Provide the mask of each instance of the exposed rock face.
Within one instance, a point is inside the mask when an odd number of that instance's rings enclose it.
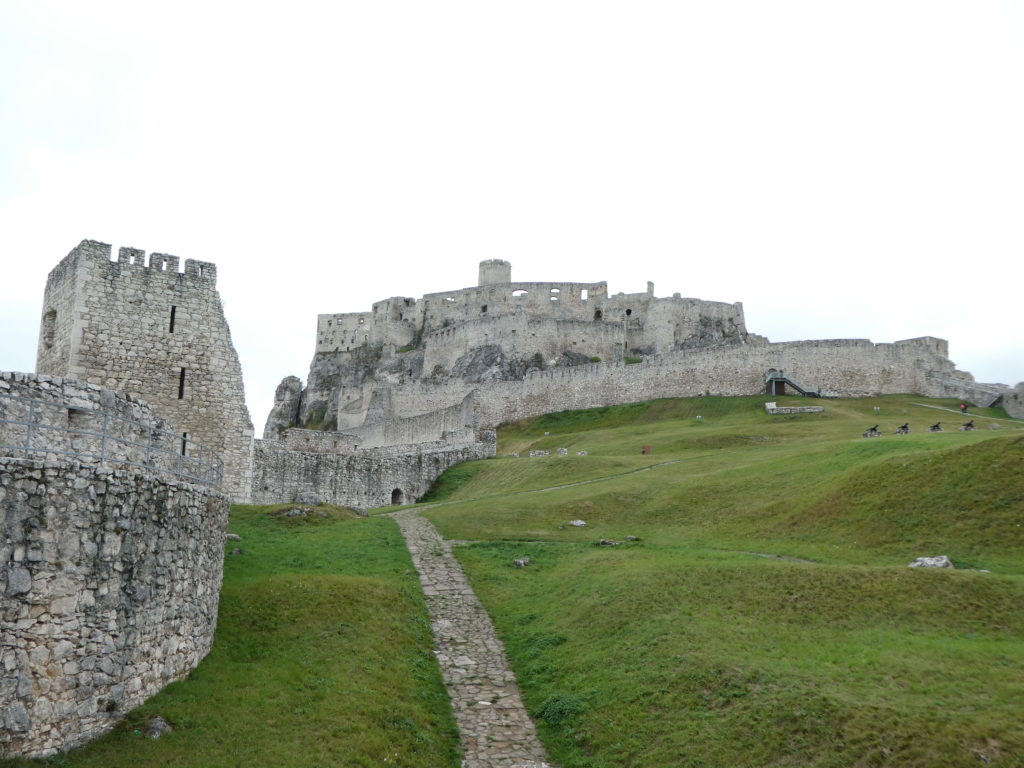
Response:
[[[264,439],[277,439],[281,437],[286,429],[296,426],[299,416],[303,389],[301,380],[295,376],[286,376],[275,390],[274,405],[268,417],[264,430]]]

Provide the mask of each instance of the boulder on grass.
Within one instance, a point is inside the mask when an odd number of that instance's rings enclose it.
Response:
[[[954,568],[954,567],[948,556],[942,555],[943,556],[920,557],[909,564],[909,567],[944,568]]]

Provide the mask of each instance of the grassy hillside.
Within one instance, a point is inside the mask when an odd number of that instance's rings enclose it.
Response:
[[[525,698],[553,760],[562,768],[973,766],[1024,766],[1024,424],[996,410],[976,410],[977,432],[958,432],[957,402],[896,397],[821,402],[824,413],[768,416],[761,397],[669,400],[545,416],[499,429],[499,458],[460,465],[442,476],[433,491],[436,505],[425,511],[447,537],[470,542],[455,550],[505,642]],[[170,686],[93,745],[45,762],[53,766],[395,766],[435,768],[458,765],[457,736],[434,658],[419,584],[394,522],[331,509],[327,517],[284,518],[269,507],[234,507],[231,525],[245,554],[228,557],[215,650],[187,680]],[[155,713],[170,719],[177,731],[155,742],[140,733]],[[949,554],[957,570],[908,569],[915,556]],[[885,435],[865,440],[860,433],[877,422]],[[925,427],[941,419],[948,431],[931,435]],[[551,450],[548,457],[527,458],[531,448]],[[524,555],[532,564],[516,570],[511,561]],[[909,420],[912,435],[891,434]]]
[[[173,684],[131,713],[113,732],[83,748],[42,762],[51,766],[111,768],[148,767],[215,768],[241,766],[374,768],[391,765],[425,768],[457,767],[457,731],[431,648],[430,628],[414,570],[396,526],[391,520],[359,518],[347,510],[322,508],[327,517],[289,518],[270,515],[279,507],[232,507],[230,530],[242,536],[242,542],[228,542],[228,548],[241,547],[245,553],[227,557],[217,632],[213,650],[187,680]],[[147,722],[156,714],[166,718],[176,730],[154,742],[144,736]],[[0,761],[1,766],[39,765],[28,761]]]
[[[957,403],[904,396],[824,402],[825,413],[769,417],[761,406],[765,398],[698,398],[558,414],[501,429],[500,453],[566,447],[570,456],[499,458],[463,466],[441,486],[443,503],[425,512],[447,537],[474,542],[456,550],[501,634],[553,759],[565,768],[704,766],[1024,766],[1024,474],[1024,431],[998,411],[978,412],[978,432],[956,432],[960,414],[937,410]],[[937,554],[952,556],[958,571],[907,569],[912,558]],[[865,440],[859,433],[880,422],[885,436]],[[950,431],[931,435],[924,428],[940,419]],[[904,421],[911,421],[912,435],[891,434]],[[533,563],[517,570],[510,562],[526,555]],[[601,537],[622,542],[613,548],[596,546]]]

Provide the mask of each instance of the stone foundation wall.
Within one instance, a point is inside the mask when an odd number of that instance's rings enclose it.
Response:
[[[325,502],[343,505],[360,510],[397,503],[411,503],[427,492],[435,479],[448,468],[462,462],[490,457],[495,454],[494,432],[486,432],[481,441],[467,444],[427,443],[419,445],[361,449],[352,453],[320,453],[289,450],[279,441],[256,440],[252,500],[259,505],[295,501],[305,495],[313,495]]]
[[[121,716],[172,681],[185,677],[210,650],[216,623],[228,508],[227,497],[203,487],[157,477],[148,472],[81,464],[73,460],[41,461],[0,457],[0,577],[2,644],[0,651],[0,757],[43,756],[78,746],[111,728]]]

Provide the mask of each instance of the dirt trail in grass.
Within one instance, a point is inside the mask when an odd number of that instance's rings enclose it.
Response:
[[[993,421],[1001,421],[1015,423],[1021,426],[1021,420],[1019,419],[980,415],[969,413],[963,414],[957,409],[921,403],[913,403],[913,405],[956,414],[958,416],[968,416],[974,419],[981,419]]]
[[[575,482],[542,488],[523,490],[499,494],[504,497],[549,492],[579,486],[604,482],[609,480],[643,472],[670,465],[681,463],[683,459],[677,459],[650,465],[636,469]],[[432,502],[417,507],[416,511],[424,511],[436,507],[477,502],[490,496],[479,496],[471,498]]]
[[[509,668],[503,647],[485,610],[475,595],[458,563],[452,555],[450,542],[444,541],[433,525],[411,508],[389,514],[398,524],[420,577],[437,646],[436,653],[452,703],[465,755],[461,768],[556,768],[549,763],[521,699],[514,675]]]

